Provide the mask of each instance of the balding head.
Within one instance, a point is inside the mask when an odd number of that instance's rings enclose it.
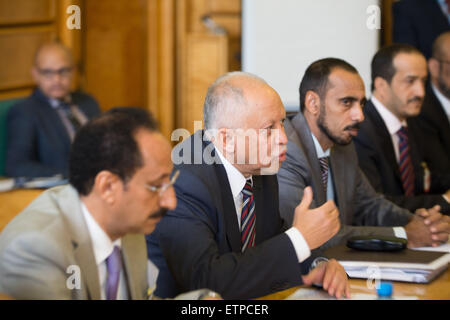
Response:
[[[432,55],[428,62],[428,66],[430,74],[431,81],[436,88],[445,96],[450,100],[450,31],[441,34],[438,38],[434,41],[432,49]]]
[[[272,90],[276,95],[276,93],[264,80],[257,76],[249,73],[241,72],[230,72],[218,78],[209,88],[206,95],[203,112],[205,128],[210,129],[217,129],[222,127],[229,128],[233,128],[242,127],[243,114],[248,110],[248,98],[252,91],[260,89]]]
[[[37,85],[47,97],[55,99],[63,99],[69,94],[72,82],[73,58],[70,50],[63,45],[57,42],[49,42],[41,45],[36,52],[34,58],[34,65],[32,71],[33,77]]]

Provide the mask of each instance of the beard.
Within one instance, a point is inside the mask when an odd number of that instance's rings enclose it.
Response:
[[[335,144],[343,146],[350,144],[352,141],[352,137],[350,134],[349,138],[342,138],[332,133],[332,132],[329,128],[326,122],[326,116],[325,105],[321,104],[320,110],[320,114],[317,120],[317,125],[321,132],[327,136],[329,140],[333,142]],[[359,123],[355,123],[347,126],[343,129],[346,130],[353,129],[357,129],[361,128]]]

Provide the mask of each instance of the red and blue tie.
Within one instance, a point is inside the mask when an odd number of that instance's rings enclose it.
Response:
[[[415,177],[412,163],[409,151],[408,132],[406,127],[402,127],[397,133],[399,140],[399,154],[400,152],[399,161],[399,165],[401,178],[404,191],[406,196],[414,196],[414,187]]]
[[[255,206],[253,194],[253,188],[250,181],[248,179],[242,191],[243,197],[243,203],[241,215],[241,234],[242,252],[244,252],[247,247],[253,247],[255,243],[255,223],[256,219],[255,210]]]

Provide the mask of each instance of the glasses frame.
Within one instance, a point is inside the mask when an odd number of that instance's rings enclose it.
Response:
[[[169,182],[158,187],[156,186],[148,185],[147,183],[146,188],[150,191],[156,193],[157,193],[160,195],[161,195],[168,189],[172,186],[173,186],[177,179],[180,173],[180,171],[178,170],[176,170],[171,179]]]

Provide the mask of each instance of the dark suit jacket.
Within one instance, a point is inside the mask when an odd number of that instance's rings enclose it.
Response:
[[[441,205],[442,212],[449,213],[450,206],[440,194],[424,194],[424,169],[420,163],[426,160],[420,146],[424,145],[426,141],[418,143],[422,138],[418,126],[417,119],[407,119],[410,156],[414,168],[415,178],[415,196],[409,197],[405,196],[401,180],[399,168],[391,138],[387,128],[384,122],[372,102],[368,101],[363,110],[365,119],[361,125],[358,135],[354,140],[360,167],[376,191],[382,193],[389,199],[398,205],[413,211],[419,208],[430,208],[436,204]],[[441,192],[441,187],[440,177],[435,173],[431,172],[431,192]]]
[[[399,43],[407,43],[412,45],[419,49],[428,59],[431,55],[432,44],[437,37],[442,33],[450,30],[450,25],[447,18],[440,7],[436,0],[403,0],[393,3],[392,9],[393,11],[393,41]]]
[[[219,293],[226,299],[246,299],[253,298],[301,284],[301,274],[308,273],[314,254],[299,265],[294,248],[288,236],[284,233],[283,222],[279,214],[277,193],[278,187],[276,176],[253,176],[256,217],[256,245],[241,253],[240,234],[234,202],[225,169],[216,155],[212,143],[203,141],[203,131],[198,131],[175,148],[173,154],[178,154],[179,150],[183,150],[184,154],[191,152],[187,157],[187,163],[194,158],[196,153],[200,160],[203,152],[214,155],[217,162],[213,164],[177,164],[174,168],[180,170],[180,175],[175,185],[177,197],[177,208],[166,215],[147,239],[149,257],[160,270],[155,295],[161,297],[170,297],[180,292],[203,288],[209,288]]]
[[[431,159],[430,165],[434,171],[449,174],[450,172],[450,123],[442,105],[434,93],[430,84],[428,84],[424,101],[418,122],[423,131],[423,135],[427,135],[426,144],[428,150],[427,154],[432,154],[434,159]]]
[[[393,226],[403,226],[407,224],[412,214],[406,210],[398,207],[375,192],[358,166],[358,162],[354,147],[352,143],[346,146],[336,145],[332,147],[330,155],[330,166],[334,184],[335,201],[339,211],[339,216],[341,223],[341,228],[337,234],[322,246],[323,249],[340,244],[345,244],[347,239],[352,236],[371,235],[394,236]],[[294,118],[286,120],[285,125],[286,134],[289,140],[287,150],[287,159],[282,165],[278,175],[279,185],[280,211],[283,218],[291,225],[295,208],[300,202],[303,196],[303,189],[310,185],[313,189],[313,201],[310,207],[315,208],[322,205],[327,201],[321,179],[321,171],[310,129],[301,111]]]
[[[30,97],[12,107],[9,112],[7,118],[7,151],[5,168],[7,176],[39,177],[61,174],[67,177],[69,152],[71,143],[70,138],[63,123],[55,109],[49,104],[48,100],[39,89],[36,89]],[[97,103],[91,96],[82,93],[76,92],[72,94],[72,100],[88,118],[92,118],[100,113]]]

